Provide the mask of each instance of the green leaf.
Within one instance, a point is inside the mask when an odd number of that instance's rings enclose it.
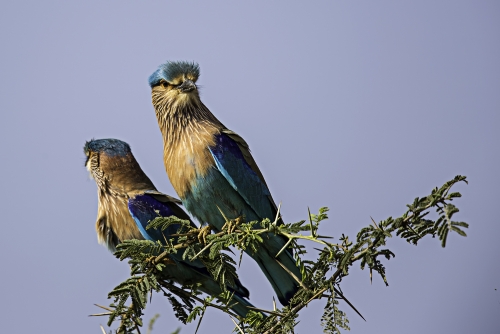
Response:
[[[459,228],[454,226],[451,226],[450,230],[451,228],[451,230],[456,232],[460,235],[464,237],[468,236],[466,234],[466,233]]]

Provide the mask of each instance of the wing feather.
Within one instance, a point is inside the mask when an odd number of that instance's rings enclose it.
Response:
[[[181,219],[190,220],[192,227],[197,228],[196,227],[187,214],[174,202],[169,200],[170,196],[157,192],[153,194],[147,193],[130,198],[128,203],[129,211],[141,233],[145,239],[153,241],[164,241],[165,238],[170,239],[170,235],[175,234],[180,226],[176,224],[170,225],[166,230],[154,229],[155,228],[146,229],[149,222],[159,216],[165,217],[169,217],[173,215]],[[186,262],[187,265],[193,266],[199,268],[205,268],[202,262],[198,259],[192,262],[182,260],[182,256],[180,253],[170,255],[176,260]]]
[[[214,160],[217,168],[230,184],[253,210],[259,218],[268,218],[272,219],[276,213],[277,209],[263,176],[251,154],[248,145],[241,136],[230,130],[224,129],[220,134],[216,135],[216,145],[209,148]]]

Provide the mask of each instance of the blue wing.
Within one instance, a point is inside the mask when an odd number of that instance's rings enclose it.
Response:
[[[265,218],[274,219],[276,215],[277,209],[262,175],[250,153],[248,146],[242,138],[232,131],[224,130],[219,134],[215,136],[216,145],[209,147],[218,170],[248,206],[243,212],[246,216],[247,221],[258,220]],[[254,257],[275,290],[281,303],[286,305],[298,289],[298,283],[281,267],[284,266],[298,278],[302,276],[292,256],[291,249],[286,249],[276,260],[275,256],[287,242],[287,238],[276,235],[268,234],[263,245],[257,252]]]
[[[176,216],[181,219],[190,220],[188,215],[176,204],[167,198],[163,199],[158,195],[148,194],[146,193],[129,199],[128,204],[129,212],[134,219],[141,233],[145,239],[155,241],[165,241],[164,237],[176,233],[180,225],[176,224],[170,225],[166,230],[162,231],[158,229],[146,229],[146,228],[150,221],[160,216],[165,217]],[[197,227],[192,223],[191,223],[194,228]]]
[[[266,184],[260,171],[254,161],[251,155],[247,145],[242,138],[232,131],[227,130],[222,132],[215,137],[216,145],[208,147],[214,159],[217,168],[227,181],[238,193],[254,212],[258,219],[267,218],[273,219],[276,212],[276,207],[271,197],[270,192]]]
[[[150,221],[151,221],[159,216],[166,217],[175,216],[181,219],[190,220],[189,216],[174,202],[173,202],[169,196],[158,193],[151,194],[149,193],[143,193],[145,194],[135,196],[134,198],[129,199],[128,203],[129,211],[141,233],[146,240],[165,242],[165,239],[170,239],[170,235],[175,234],[181,225],[177,224],[172,224],[167,229],[163,230],[151,228],[146,230],[146,228]],[[194,261],[189,261],[189,264],[198,268],[205,268],[205,265],[198,259]],[[182,261],[182,252],[171,255],[176,261]],[[191,227],[196,228],[196,226],[191,222]]]

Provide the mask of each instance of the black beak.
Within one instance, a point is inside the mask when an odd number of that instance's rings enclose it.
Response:
[[[180,85],[176,88],[179,89],[182,93],[190,92],[197,89],[197,88],[196,84],[192,81],[187,79]]]

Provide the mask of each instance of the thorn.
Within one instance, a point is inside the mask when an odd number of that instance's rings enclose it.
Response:
[[[353,304],[349,302],[349,301],[338,289],[334,287],[334,291],[335,293],[340,295],[345,302],[359,315],[365,322],[366,320],[361,314],[353,305]]]
[[[281,202],[280,202],[278,206],[276,216],[274,221],[273,224],[274,225],[276,226],[279,219],[280,214]]]
[[[285,244],[275,256],[275,258],[279,258],[278,257],[290,244],[293,240],[292,238],[289,238],[287,242]]]
[[[240,254],[238,266],[238,268],[240,268],[242,260],[243,253],[243,249],[242,251],[241,249]]]
[[[300,286],[306,290],[309,290],[297,276],[295,275],[279,261],[276,258],[276,262],[292,277]]]
[[[93,304],[96,306],[103,309],[108,311],[113,312],[113,309],[97,304]]]
[[[228,221],[227,217],[225,215],[218,205],[216,205],[216,206],[220,212],[226,222]]]
[[[203,309],[203,311],[198,322],[195,332],[195,334],[197,334],[198,331],[200,327],[203,317],[205,313],[206,309]]]
[[[233,318],[233,317],[230,316],[230,318],[238,329],[241,334],[245,334],[243,330],[241,328],[236,322]]]
[[[107,313],[102,313],[90,314],[89,317],[98,316],[108,316],[112,314],[111,312],[105,312]]]
[[[191,261],[193,261],[201,254],[213,244],[213,242],[210,242],[210,243],[206,245],[203,249],[192,258]]]
[[[315,232],[313,226],[312,218],[309,206],[308,209],[308,214],[310,226],[311,232],[312,237],[316,237]]]

